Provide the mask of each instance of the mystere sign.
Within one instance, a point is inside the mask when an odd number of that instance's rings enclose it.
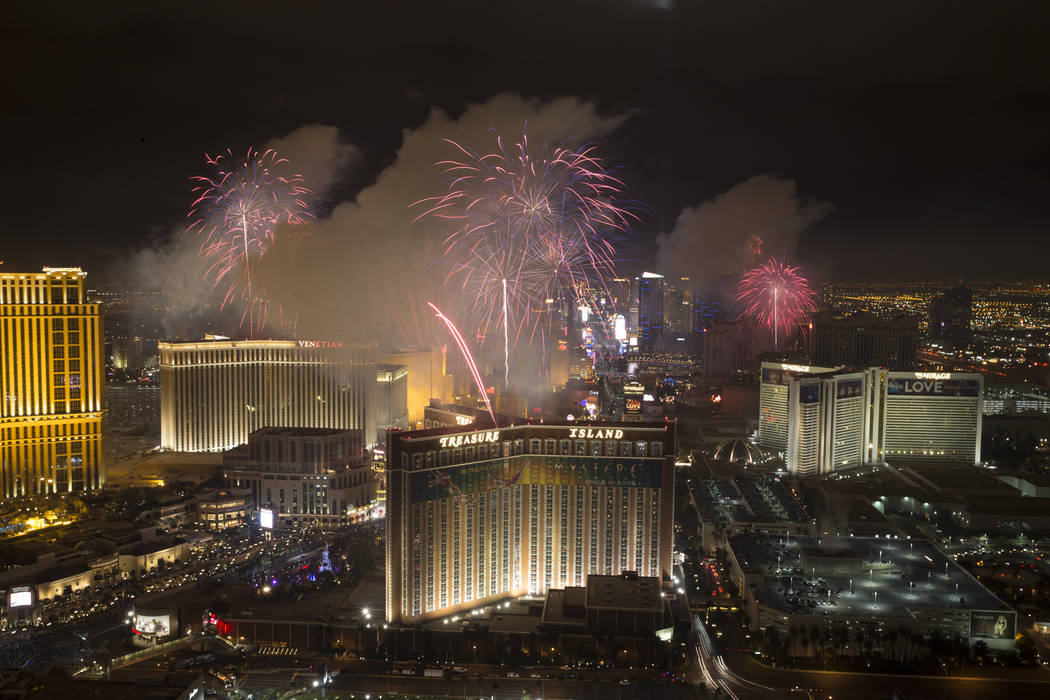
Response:
[[[622,486],[646,488],[659,488],[662,484],[662,460],[622,459],[611,457],[572,457],[549,455],[523,455],[452,467],[425,470],[411,473],[412,499],[416,502],[471,495],[485,491],[522,485],[579,486]]]

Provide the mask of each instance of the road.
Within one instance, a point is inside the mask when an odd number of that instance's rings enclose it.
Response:
[[[777,697],[822,700],[826,698],[928,700],[1040,697],[1050,696],[1050,683],[1037,681],[909,676],[774,669],[758,663],[749,654],[733,653],[723,657],[715,652],[699,619],[694,619],[697,635],[693,650],[709,692],[718,687],[724,697],[740,700]],[[562,700],[684,700],[692,695],[681,686],[655,678],[645,679],[646,671],[583,671],[577,679],[533,678],[528,674],[545,672],[555,676],[566,672],[558,670],[517,670],[524,677],[506,678],[506,672],[487,665],[466,666],[470,677],[452,679],[394,675],[385,661],[329,660],[329,671],[340,672],[330,687],[337,690],[365,693],[506,699],[520,698],[526,689],[532,696]],[[319,659],[303,660],[274,668],[253,668],[240,677],[239,688],[249,692],[312,687],[323,661]],[[166,673],[154,660],[141,662],[113,675],[130,673],[142,677]]]

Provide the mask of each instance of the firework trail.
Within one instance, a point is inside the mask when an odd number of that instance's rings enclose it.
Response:
[[[497,425],[493,410],[487,395],[487,392],[475,362],[465,341],[453,322],[446,316],[441,311],[435,304],[428,302],[427,305],[433,309],[436,315],[447,327],[467,363],[473,377],[481,395],[494,427]]]
[[[495,151],[480,153],[452,141],[446,140],[457,152],[456,158],[436,163],[449,180],[444,193],[413,203],[423,209],[416,219],[433,218],[449,228],[444,241],[444,254],[451,267],[447,280],[456,280],[471,301],[479,332],[487,336],[491,329],[502,326],[505,381],[509,378],[510,344],[535,336],[547,300],[576,294],[580,286],[602,286],[615,267],[616,241],[629,235],[631,220],[636,219],[618,200],[624,184],[607,170],[589,147],[577,150],[544,144],[532,149],[525,128],[519,142],[508,148],[497,134]]]
[[[816,309],[815,294],[806,279],[799,274],[800,269],[771,257],[767,262],[744,273],[737,287],[736,300],[744,304],[743,314],[754,318],[774,334],[774,346],[777,346],[779,331],[797,325],[805,320],[807,314]]]
[[[191,222],[187,229],[202,237],[201,254],[210,264],[209,270],[214,286],[225,285],[226,289],[221,307],[238,298],[246,304],[242,325],[247,318],[251,327],[265,324],[270,304],[262,284],[253,279],[253,269],[258,260],[272,250],[281,236],[296,234],[296,229],[313,218],[307,201],[312,195],[299,175],[282,175],[274,171],[289,162],[271,149],[262,152],[249,148],[244,159],[235,156],[230,149],[216,157],[206,156],[206,162],[212,171],[210,175],[193,177],[195,199],[187,215]]]

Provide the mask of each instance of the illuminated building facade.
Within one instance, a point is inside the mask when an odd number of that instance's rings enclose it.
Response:
[[[665,327],[665,285],[663,276],[655,273],[645,272],[638,280],[638,347],[641,352],[653,352],[656,348],[657,342]]]
[[[269,426],[361,430],[367,443],[377,440],[377,431],[390,427],[407,427],[407,375],[397,368],[379,363],[374,348],[344,348],[341,343],[324,341],[248,340],[208,340],[201,342],[159,344],[161,391],[161,447],[178,451],[224,451],[245,443],[250,432]]]
[[[5,497],[94,490],[104,486],[103,441],[104,378],[103,373],[103,337],[101,304],[86,302],[85,273],[78,268],[46,268],[40,273],[0,273],[0,469],[0,493]]]
[[[544,594],[548,589],[585,585],[589,574],[617,575],[630,570],[641,576],[670,576],[672,560],[674,424],[530,424],[471,431],[472,426],[443,428],[414,432],[389,432],[387,450],[387,621],[409,623],[461,612],[511,596]]]
[[[789,397],[789,386],[792,375],[797,373],[806,374],[813,372],[831,372],[833,368],[823,368],[776,362],[762,362],[760,368],[759,413],[758,442],[764,448],[786,453],[788,443]]]
[[[381,362],[404,367],[407,372],[407,398],[408,428],[422,428],[423,411],[432,398],[446,402],[451,400],[453,393],[453,378],[446,365],[446,347],[437,347],[431,350],[403,349],[383,351],[378,354],[376,359]]]
[[[799,476],[814,476],[840,469],[858,466],[864,463],[866,432],[867,425],[865,418],[867,402],[865,372],[836,372],[828,376],[791,376],[788,381],[788,430],[785,463],[788,471]]]
[[[841,370],[777,363],[762,363],[762,386],[760,392],[759,444],[784,452],[787,471],[800,476],[814,476],[862,464],[897,463],[932,461],[973,464],[980,463],[980,448],[983,378],[980,374],[940,372],[892,372],[877,367],[864,370]]]
[[[252,509],[270,508],[275,513],[276,527],[301,527],[310,526],[335,527],[373,517],[377,504],[378,476],[365,454],[361,432],[349,430],[270,427],[255,431],[249,436],[248,443],[226,453],[223,460],[224,472],[228,487],[246,491]]]
[[[872,461],[904,462],[930,460],[974,464],[981,461],[980,445],[982,416],[983,375],[975,373],[925,372],[890,372],[871,369],[871,383],[878,388],[882,405],[879,411],[873,405],[872,422],[882,453],[872,455]]]

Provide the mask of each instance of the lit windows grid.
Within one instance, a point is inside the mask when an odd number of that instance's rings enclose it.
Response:
[[[548,588],[584,584],[588,573],[612,574],[631,569],[648,576],[660,576],[661,489],[644,487],[542,484],[494,488],[486,491],[409,504],[408,526],[402,536],[403,560],[411,563],[401,592],[400,615],[433,617],[465,605],[482,603],[498,596],[520,593],[542,595]],[[553,447],[592,457],[591,441],[585,440],[583,450],[573,441],[546,440],[542,442],[517,440],[495,445],[491,457],[511,453],[510,459],[525,456],[524,447],[545,452]],[[663,441],[614,441],[596,440],[602,459],[620,457],[621,452],[663,456]],[[419,468],[466,465],[453,463],[455,453],[424,449],[411,456],[403,451],[401,463]],[[401,495],[409,500],[407,477]],[[488,457],[479,451],[470,456]]]
[[[103,458],[103,419],[102,322],[100,304],[85,302],[84,273],[77,269],[45,269],[44,273],[0,275],[0,465],[0,495],[6,497],[100,489],[105,481]]]

